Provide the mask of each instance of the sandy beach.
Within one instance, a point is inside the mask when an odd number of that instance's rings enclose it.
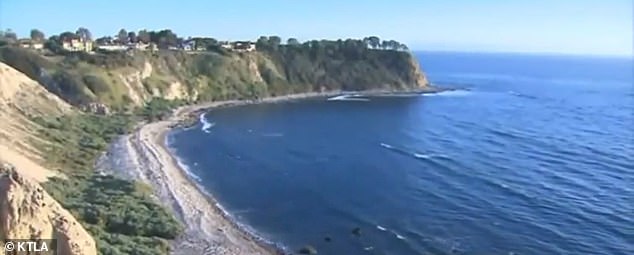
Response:
[[[271,103],[313,97],[337,95],[338,91],[330,93],[311,93],[269,98],[257,101],[229,101],[215,102],[181,107],[175,110],[169,119],[142,125],[131,134],[123,136],[111,144],[108,150],[97,163],[97,169],[108,174],[112,174],[126,178],[139,180],[152,185],[158,199],[166,206],[170,208],[185,225],[185,233],[172,244],[174,254],[284,254],[281,250],[260,240],[242,229],[226,215],[219,207],[213,197],[202,191],[198,186],[179,165],[166,146],[166,137],[169,131],[194,113],[210,108],[257,103]]]

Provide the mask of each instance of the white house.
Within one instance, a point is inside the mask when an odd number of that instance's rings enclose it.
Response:
[[[38,50],[43,48],[44,47],[43,43],[29,39],[19,39],[18,42],[19,46],[23,48],[35,49]]]
[[[246,41],[236,41],[234,42],[223,42],[221,45],[222,48],[233,51],[240,52],[248,52],[256,50],[256,44],[252,42]]]
[[[97,49],[107,51],[123,51],[128,49],[128,46],[126,45],[112,44],[114,45],[99,45],[98,44]]]

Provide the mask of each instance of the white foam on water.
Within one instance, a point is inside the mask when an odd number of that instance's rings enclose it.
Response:
[[[332,97],[327,99],[327,101],[370,101],[370,99],[368,98],[359,97],[362,95],[356,94],[352,95],[341,95]]]
[[[193,179],[197,181],[197,182],[201,182],[202,180],[200,177],[193,173],[189,167],[185,164],[177,157],[175,157],[178,165],[185,173]]]
[[[430,97],[460,97],[467,96],[473,94],[469,91],[465,90],[454,90],[450,91],[445,91],[437,93],[428,93],[422,94],[423,96]]]
[[[405,237],[402,236],[396,233],[395,234],[396,238],[401,240],[405,240]]]
[[[342,100],[347,98],[351,95],[338,95],[340,96],[335,96],[327,99],[327,101],[331,101]]]
[[[413,156],[417,158],[426,159],[431,158],[431,155],[429,155],[418,153],[413,153]]]
[[[386,228],[379,225],[378,225],[375,227],[379,230],[384,231],[388,230]]]
[[[380,143],[381,146],[389,149],[395,148],[393,146],[385,143]]]
[[[210,133],[209,129],[216,125],[214,123],[207,121],[206,117],[206,113],[204,113],[199,116],[199,120],[203,125],[201,129],[202,131],[206,133]]]

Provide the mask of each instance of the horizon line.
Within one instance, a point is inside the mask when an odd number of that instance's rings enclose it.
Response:
[[[418,47],[410,49],[411,52],[416,52],[420,53],[424,52],[437,53],[451,53],[474,54],[481,54],[520,55],[545,56],[551,56],[574,57],[584,57],[607,58],[628,58],[634,61],[634,52],[622,54],[598,53],[590,53],[568,52],[544,51],[524,51],[502,50],[469,50],[453,49],[449,50],[445,49],[419,49]]]

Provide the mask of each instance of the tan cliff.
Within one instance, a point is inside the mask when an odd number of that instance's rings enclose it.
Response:
[[[40,83],[49,91],[71,104],[84,109],[95,109],[83,106],[98,104],[109,107],[113,111],[130,109],[141,106],[156,97],[172,100],[179,99],[193,102],[272,97],[291,94],[330,91],[388,90],[400,91],[424,89],[430,84],[415,58],[410,52],[379,50],[346,51],[342,48],[324,46],[318,49],[292,48],[270,51],[256,51],[243,53],[229,52],[200,52],[164,51],[153,52],[133,51],[122,53],[69,54],[52,57],[21,49],[9,48],[0,48],[0,60],[19,70]]]
[[[414,75],[415,79],[415,83],[416,87],[421,89],[428,88],[430,87],[430,83],[426,75],[421,68],[419,63],[418,63],[416,58],[412,57],[410,57],[410,65],[411,71]]]
[[[77,222],[71,214],[45,192],[38,183],[21,174],[8,164],[1,164],[0,169],[0,239],[28,239],[32,240],[49,239],[56,239],[57,254],[70,255],[97,255],[95,242],[85,229]],[[4,250],[0,254],[4,254]]]
[[[69,212],[43,190],[39,183],[44,181],[53,176],[61,176],[57,172],[43,167],[43,152],[38,149],[48,142],[40,138],[36,132],[37,124],[32,121],[31,117],[44,116],[55,116],[74,112],[71,106],[22,73],[0,62],[0,120],[0,178],[0,239],[57,239],[60,254],[83,254],[87,255],[96,254],[95,242]]]
[[[0,160],[14,165],[19,169],[29,169],[22,173],[39,182],[46,181],[47,177],[58,175],[54,172],[41,167],[43,152],[38,149],[49,143],[40,137],[36,131],[39,126],[30,119],[39,116],[57,116],[74,112],[72,107],[68,104],[42,87],[39,83],[31,79],[24,74],[5,64],[0,61],[0,120]]]

